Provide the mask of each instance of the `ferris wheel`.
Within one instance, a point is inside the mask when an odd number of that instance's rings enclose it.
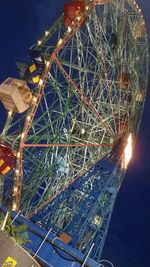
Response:
[[[145,25],[142,13],[135,1],[129,0],[104,0],[90,1],[76,0],[65,4],[63,13],[38,42],[29,49],[30,59],[30,64],[18,64],[19,69],[22,80],[9,78],[0,85],[0,98],[3,104],[8,111],[8,117],[0,136],[1,141],[0,148],[1,155],[0,164],[1,177],[5,176],[12,181],[12,186],[9,191],[11,198],[8,202],[15,211],[20,209],[23,215],[31,217],[64,191],[80,177],[86,176],[91,169],[101,160],[113,157],[115,168],[121,170],[121,176],[125,172],[128,162],[124,150],[128,139],[134,143],[138,131],[144,104],[147,85],[148,61],[148,49]],[[87,194],[85,188],[93,188],[95,179],[91,176],[90,182],[85,186],[83,192],[74,193],[69,200],[75,211],[65,206],[56,210],[53,222],[60,226],[67,224],[66,218],[70,219],[78,211],[78,205]],[[102,220],[100,216],[93,214],[93,227],[100,226]],[[109,198],[105,191],[101,199],[103,203]],[[116,186],[118,191],[121,180]],[[115,172],[111,179],[115,179]]]

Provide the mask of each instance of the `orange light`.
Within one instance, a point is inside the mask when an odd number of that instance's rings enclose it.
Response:
[[[43,84],[43,80],[41,78],[39,81],[39,86],[42,86]]]
[[[9,172],[11,168],[8,166],[2,171],[0,172],[4,175]]]
[[[16,211],[17,207],[16,203],[14,202],[13,201],[12,207],[12,211]]]
[[[123,169],[127,169],[127,167],[132,157],[132,134],[130,134],[127,140],[127,144],[124,150],[122,162],[122,167]]]
[[[0,167],[4,164],[4,160],[2,159],[0,159]]]

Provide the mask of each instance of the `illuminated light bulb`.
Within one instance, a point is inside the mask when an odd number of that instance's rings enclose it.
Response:
[[[21,138],[24,138],[25,134],[26,133],[22,133],[21,136]]]
[[[89,6],[86,5],[85,9],[88,10],[89,10]]]
[[[40,79],[39,84],[41,87],[43,85],[43,81],[44,80]]]
[[[39,40],[38,43],[38,45],[41,45],[42,43],[43,42]]]
[[[8,115],[11,116],[13,112],[11,110],[10,112],[9,110]]]
[[[29,114],[27,117],[28,122],[31,118],[31,116]]]
[[[72,31],[71,27],[69,25],[67,31],[70,32]]]
[[[48,36],[49,34],[49,32],[47,31],[45,31],[45,36]]]
[[[19,170],[17,168],[15,171],[15,174],[19,175],[17,174],[19,174]]]
[[[81,134],[84,134],[85,133],[85,129],[83,127],[81,130]]]
[[[20,158],[20,152],[17,153],[17,158]]]
[[[48,60],[46,63],[47,68],[48,66],[49,68],[50,63]]]
[[[12,211],[15,211],[17,207],[16,203],[13,203],[12,206]]]
[[[13,193],[17,193],[18,189],[17,186],[14,186],[13,189]]]
[[[32,100],[34,104],[35,103],[37,102],[37,98],[34,96]]]
[[[77,20],[80,21],[81,19],[80,15],[79,17],[78,15]]]
[[[60,37],[60,40],[58,41],[58,45],[61,45],[63,41]]]

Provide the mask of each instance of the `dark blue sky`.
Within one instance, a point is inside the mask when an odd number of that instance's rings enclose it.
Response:
[[[150,83],[149,83],[146,103],[142,122],[133,158],[119,194],[117,200],[107,240],[104,251],[104,257],[112,261],[116,267],[150,267],[150,92],[149,94]],[[61,13],[63,9],[63,4],[67,1],[61,0],[0,0],[0,32],[1,36],[0,47],[0,83],[7,77],[19,77],[16,69],[15,60],[26,58],[28,48],[40,38],[45,30],[48,28]],[[138,0],[145,17],[150,41],[150,0]],[[5,116],[5,112],[0,119],[0,124]]]

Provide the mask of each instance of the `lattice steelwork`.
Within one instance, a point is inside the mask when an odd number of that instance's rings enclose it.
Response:
[[[30,50],[40,57],[42,69],[40,80],[37,86],[30,86],[33,96],[32,102],[28,111],[20,115],[12,114],[8,119],[1,135],[2,140],[10,143],[17,152],[17,161],[14,176],[14,183],[12,195],[12,209],[21,209],[23,214],[32,216],[43,208],[47,211],[47,204],[68,190],[69,186],[76,181],[79,176],[89,175],[91,169],[98,162],[103,162],[103,158],[109,158],[114,148],[131,133],[135,140],[143,109],[147,84],[148,59],[147,38],[144,20],[141,11],[134,1],[117,0],[103,1],[85,1],[84,10],[79,10],[69,27],[65,27],[63,14],[50,29],[46,31],[44,37]],[[116,195],[121,183],[124,169],[121,165],[123,154],[122,148],[115,161],[113,152],[113,171],[107,166],[106,170],[102,163],[101,176],[97,173],[101,170],[96,170],[80,189],[71,193],[62,205],[53,212],[53,223],[58,231],[66,229],[65,222],[67,214],[71,214],[70,220],[77,215],[78,209],[74,207],[82,201],[82,211],[87,204],[86,199],[92,194],[95,184],[103,183],[103,195],[98,191],[94,193],[99,200],[92,216],[89,220],[92,228],[92,232],[90,236],[88,216],[84,219],[88,222],[84,231],[85,242],[80,246],[76,243],[72,244],[81,251],[86,251],[86,239],[88,246],[98,231],[101,231],[101,239],[105,236],[108,225],[104,220],[103,216],[109,220]],[[102,213],[98,212],[101,205],[105,207]],[[97,260],[100,258],[99,253],[92,256]],[[112,186],[108,191],[108,180]],[[68,233],[72,234],[74,225]],[[99,243],[97,238],[94,243]]]

